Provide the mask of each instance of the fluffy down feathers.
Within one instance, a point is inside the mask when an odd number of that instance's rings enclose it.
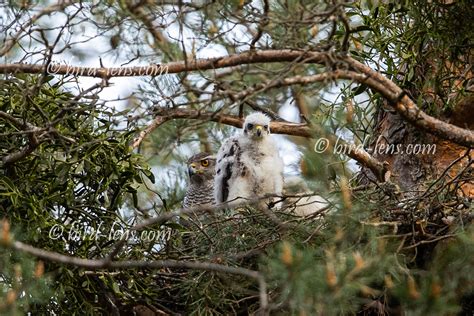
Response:
[[[286,199],[282,205],[286,212],[289,212],[295,215],[304,217],[308,216],[323,217],[330,209],[331,204],[330,201],[319,195],[315,194],[309,189],[303,179],[299,177],[291,177],[285,181],[284,193],[290,195],[300,194],[302,195],[306,194],[309,196],[295,197],[290,197]]]
[[[283,161],[279,155],[277,147],[270,135],[270,119],[265,115],[261,113],[255,113],[246,117],[243,128],[243,134],[232,137],[226,140],[221,147],[217,155],[216,170],[214,189],[214,195],[217,203],[233,200],[239,198],[247,199],[264,196],[266,194],[274,194],[281,195],[283,186]]]

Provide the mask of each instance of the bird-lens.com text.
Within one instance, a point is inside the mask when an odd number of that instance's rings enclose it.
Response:
[[[348,144],[339,137],[338,137],[333,144],[328,138],[320,138],[315,141],[314,150],[317,153],[322,153],[331,150],[335,154],[342,154],[346,155],[351,151],[366,151],[370,154],[381,155],[432,155],[436,154],[436,144],[389,144],[383,136],[379,136],[375,143],[369,149],[365,150],[367,138],[365,138],[363,143],[358,145]]]
[[[171,237],[171,229],[167,227],[163,227],[158,230],[147,230],[137,231],[123,226],[122,222],[114,222],[110,227],[106,227],[100,222],[96,227],[86,226],[77,221],[67,225],[55,224],[49,231],[49,237],[54,240],[74,241],[83,240],[97,240],[133,240],[147,242],[157,242],[169,240]]]

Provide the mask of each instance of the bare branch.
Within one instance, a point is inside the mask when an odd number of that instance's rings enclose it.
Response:
[[[264,10],[262,19],[258,27],[258,31],[256,35],[253,39],[250,44],[250,49],[254,49],[255,48],[255,44],[259,41],[263,34],[264,28],[264,27],[268,25],[269,21],[268,14],[269,16],[269,4],[268,0],[263,0],[264,5],[263,10]]]
[[[362,149],[357,147],[342,140],[333,135],[328,136],[320,127],[316,126],[309,127],[307,124],[302,124],[287,122],[271,122],[270,129],[272,133],[313,138],[319,135],[324,135],[330,142],[333,147],[336,143],[344,148],[343,152],[363,165],[369,168],[380,181],[384,181],[384,175],[386,171],[386,166],[375,159]],[[243,119],[236,116],[224,114],[217,112],[203,112],[195,110],[176,109],[168,110],[160,111],[157,116],[145,130],[141,132],[137,139],[133,142],[132,147],[137,148],[146,136],[161,125],[168,121],[176,119],[193,119],[205,121],[212,121],[236,127],[241,128],[243,124]]]
[[[134,139],[134,141],[132,145],[132,148],[138,148],[141,143],[147,135],[148,135],[165,122],[168,120],[165,117],[159,116],[155,118],[145,130],[141,131],[138,137]]]
[[[22,26],[21,30],[19,31],[10,38],[6,40],[3,47],[0,51],[0,57],[1,57],[8,53],[18,41],[21,35],[24,30],[32,25],[39,19],[43,16],[50,14],[54,12],[61,11],[65,9],[66,7],[80,1],[70,0],[61,0],[56,3],[45,8],[35,15],[28,20],[26,24]]]
[[[44,130],[29,123],[16,118],[5,112],[0,111],[0,118],[2,118],[9,121],[19,129],[29,133],[27,133],[29,140],[29,142],[27,146],[19,151],[11,153],[4,157],[2,159],[3,164],[10,164],[17,161],[22,159],[31,153],[39,146],[40,142],[37,137],[37,134]]]
[[[133,5],[131,1],[127,1],[127,5],[128,9],[142,21],[157,43],[167,46],[168,42],[167,40],[160,30],[154,25],[152,20],[148,17],[146,12],[141,2],[145,2],[147,1],[142,1],[134,5]]]
[[[307,63],[331,64],[333,57],[324,52],[311,52],[292,50],[266,50],[264,51],[249,51],[224,57],[205,59],[196,59],[142,67],[95,68],[91,67],[73,67],[65,65],[57,65],[51,64],[46,66],[25,64],[8,64],[0,65],[0,72],[9,72],[40,73],[44,71],[55,74],[73,75],[108,78],[115,76],[141,76],[145,75],[158,76],[170,73],[221,68],[247,64],[277,62],[289,62],[300,59]],[[432,134],[470,148],[474,146],[474,132],[453,125],[432,117],[420,110],[412,100],[393,82],[377,72],[350,57],[343,57],[339,60],[346,63],[354,70],[339,70],[329,73],[320,74],[320,79],[308,79],[308,77],[294,78],[290,80],[286,79],[286,84],[301,84],[326,79],[347,79],[366,84],[373,90],[380,93],[390,102],[392,107],[404,118],[415,126]],[[280,81],[274,84],[278,86]]]
[[[48,65],[18,64],[6,64],[0,65],[0,72],[9,73],[42,73],[45,71],[50,74],[65,75],[71,75],[106,78],[115,77],[146,76],[157,76],[188,71],[205,70],[230,67],[245,64],[251,64],[267,62],[290,62],[299,59],[303,59],[308,63],[325,63],[327,54],[319,52],[309,52],[294,50],[266,50],[264,51],[249,51],[228,56],[205,59],[194,59],[183,61],[139,67],[115,67],[111,68],[99,67],[78,67],[67,65],[52,64]]]

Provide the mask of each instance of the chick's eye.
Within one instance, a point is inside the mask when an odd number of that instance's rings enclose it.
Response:
[[[267,130],[268,129],[268,125],[265,125],[264,128],[265,129]]]
[[[209,161],[206,159],[201,161],[201,164],[203,167],[207,167],[209,165]]]
[[[247,126],[247,130],[252,130],[254,126],[253,124],[248,123]]]

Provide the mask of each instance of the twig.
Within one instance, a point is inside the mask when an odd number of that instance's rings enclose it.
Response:
[[[341,47],[342,47],[342,51],[343,53],[347,53],[349,49],[349,38],[351,31],[351,29],[348,18],[347,17],[344,10],[342,9],[341,8],[339,16],[343,23],[345,30],[345,31]]]
[[[253,205],[263,200],[273,197],[279,197],[272,195],[264,195],[266,196],[249,199],[245,199],[239,198],[232,201],[209,206],[203,205],[186,208],[181,208],[172,212],[167,212],[155,217],[146,220],[130,228],[130,231],[140,231],[147,227],[154,225],[160,225],[174,218],[184,215],[197,214],[207,212],[214,212],[228,208],[235,208],[247,205]],[[123,234],[121,239],[116,244],[105,260],[111,262],[120,251],[127,241],[129,234]]]
[[[466,150],[465,154],[452,161],[445,169],[437,178],[434,182],[432,182],[428,188],[425,191],[419,198],[420,199],[421,199],[427,196],[430,190],[440,181],[445,178],[446,174],[450,171],[452,167],[465,158],[470,156],[470,154],[471,150],[469,149],[467,150]]]
[[[134,139],[134,141],[132,145],[132,148],[137,148],[148,134],[149,134],[154,130],[165,122],[168,121],[167,117],[161,116],[157,116],[152,122],[145,130],[141,131],[138,137]]]
[[[104,269],[121,269],[144,268],[156,269],[161,268],[176,268],[191,269],[233,274],[246,276],[257,280],[259,284],[260,306],[262,314],[266,314],[268,307],[267,285],[263,277],[260,272],[239,267],[234,267],[206,262],[190,261],[165,260],[147,261],[134,260],[122,261],[114,261],[112,260],[127,240],[124,233],[123,239],[116,243],[115,247],[111,253],[106,257],[101,259],[86,259],[65,255],[59,253],[37,248],[19,241],[13,241],[8,238],[1,240],[0,246],[10,247],[16,250],[24,252],[44,260],[82,267],[93,270]],[[199,206],[188,208],[183,208],[173,212],[168,212],[159,216],[152,218],[132,227],[131,230],[138,231],[146,227],[157,224],[161,224],[177,216],[213,210],[215,211],[227,208],[233,208],[250,204],[254,204],[271,196],[262,197],[243,201],[241,199],[233,202],[219,204],[212,206]]]
[[[29,19],[26,24],[22,26],[21,30],[16,33],[10,38],[5,41],[3,47],[0,51],[0,57],[1,57],[8,53],[18,41],[21,35],[24,30],[32,25],[39,19],[43,16],[55,12],[64,10],[66,7],[80,1],[68,0],[61,0],[54,4],[49,6],[40,11],[40,12]]]
[[[38,133],[44,130],[29,123],[16,118],[6,112],[0,111],[0,118],[2,118],[9,121],[19,129],[27,132],[29,142],[27,146],[19,151],[11,153],[4,157],[2,159],[3,164],[10,164],[22,159],[31,153],[39,146],[40,142],[37,137],[37,133]]]
[[[450,238],[456,237],[456,235],[451,234],[449,235],[444,235],[437,238],[432,239],[428,240],[423,240],[414,244],[403,248],[404,249],[410,249],[418,247],[419,245],[432,243],[440,241],[445,239]]]
[[[258,30],[256,35],[252,40],[250,44],[250,49],[255,49],[255,45],[260,39],[263,34],[264,27],[269,24],[269,20],[268,16],[269,14],[269,1],[267,0],[263,0],[264,5],[263,10],[263,16],[260,23],[258,27]]]
[[[127,8],[143,22],[147,29],[152,35],[155,40],[161,45],[167,46],[168,42],[167,40],[160,30],[154,25],[153,21],[148,17],[143,5],[147,3],[147,1],[142,1],[132,6],[132,1],[127,1]]]

